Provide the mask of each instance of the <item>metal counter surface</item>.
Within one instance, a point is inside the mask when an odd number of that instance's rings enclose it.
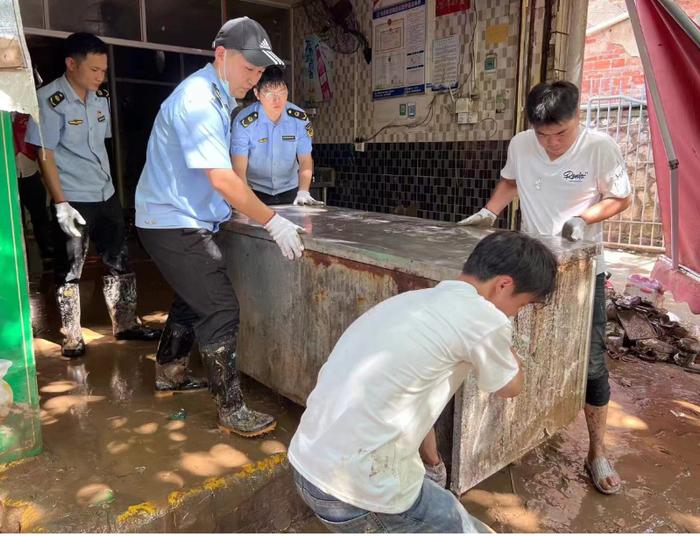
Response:
[[[479,241],[493,231],[405,216],[369,212],[333,207],[298,207],[289,205],[274,207],[278,213],[306,230],[302,237],[306,250],[344,258],[392,270],[396,269],[411,274],[437,281],[453,277],[460,271],[465,260]],[[598,252],[597,246],[589,242],[570,242],[560,237],[538,237],[551,249],[561,264],[589,258]],[[260,226],[241,215],[237,215],[222,227],[226,230],[272,241],[268,233]]]
[[[492,232],[416,218],[329,207],[284,207],[275,207],[276,211],[306,229],[304,257],[295,261],[286,260],[265,230],[239,216],[224,225],[220,242],[227,258],[228,270],[240,304],[241,314],[237,359],[240,370],[288,398],[303,405],[335,343],[349,325],[372,306],[399,293],[433,286],[441,280],[455,278],[478,241]],[[451,465],[451,490],[461,493],[518,458],[571,421],[583,407],[597,247],[590,243],[572,243],[556,237],[543,239],[560,260],[556,289],[549,304],[541,310],[526,306],[514,321],[514,345],[524,360],[526,372],[523,392],[513,400],[503,400],[478,391],[475,375],[469,375],[436,425],[442,457]]]

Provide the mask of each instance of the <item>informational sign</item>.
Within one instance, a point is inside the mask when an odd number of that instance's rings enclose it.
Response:
[[[496,54],[492,53],[485,56],[484,65],[484,72],[487,74],[492,74],[496,72],[497,58]]]
[[[454,35],[440,39],[433,40],[432,68],[432,91],[438,91],[457,87],[459,75],[459,35]]]
[[[441,16],[468,10],[470,5],[469,0],[436,0],[436,7],[435,16]]]
[[[425,78],[426,34],[426,0],[410,0],[388,6],[381,0],[375,2],[373,14],[373,100],[425,93],[426,82]]]
[[[509,31],[509,24],[500,24],[486,27],[485,32],[485,41],[488,46],[492,46],[507,42],[508,35]]]
[[[306,36],[304,43],[303,69],[302,96],[305,103],[327,102],[332,100],[333,94],[331,79],[331,71],[333,59],[333,51],[328,47],[315,35]]]

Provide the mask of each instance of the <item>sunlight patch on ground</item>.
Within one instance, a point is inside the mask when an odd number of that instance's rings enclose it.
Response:
[[[497,522],[512,528],[517,532],[541,532],[539,516],[525,507],[522,498],[514,494],[504,493],[497,493],[473,489],[463,496],[463,500],[467,502],[473,502],[485,508],[489,519],[484,521],[488,523]]]
[[[184,478],[175,472],[171,471],[161,471],[156,474],[155,477],[158,481],[165,483],[172,484],[179,488],[184,487],[185,483]]]
[[[692,533],[700,533],[700,516],[697,515],[687,514],[675,511],[670,512],[670,516],[673,520],[684,528],[687,532]]]
[[[215,444],[208,452],[201,451],[192,453],[185,453],[181,456],[180,465],[183,469],[197,476],[219,476],[225,473],[232,468],[240,467],[252,461],[243,453],[227,444]]]
[[[285,453],[287,450],[286,446],[282,442],[275,440],[264,440],[261,444],[260,449],[264,454],[270,455],[280,453]]]
[[[50,393],[52,394],[68,392],[76,388],[78,384],[73,381],[69,381],[63,380],[61,381],[55,381],[48,384],[44,386],[39,389],[41,393]]]
[[[648,430],[648,425],[641,419],[624,411],[621,406],[621,405],[613,401],[610,401],[608,409],[607,423],[608,427],[632,430]]]
[[[112,499],[112,490],[106,484],[97,483],[93,484],[89,484],[80,488],[76,494],[76,501],[82,506],[90,506],[99,504],[108,501]]]

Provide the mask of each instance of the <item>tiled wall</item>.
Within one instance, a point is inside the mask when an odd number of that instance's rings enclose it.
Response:
[[[498,179],[506,158],[507,141],[382,143],[368,144],[366,152],[355,152],[353,144],[325,144],[314,146],[314,158],[317,166],[331,167],[336,170],[336,187],[328,191],[328,201],[330,205],[387,213],[404,213],[430,219],[455,222],[479,210],[487,201]]]
[[[509,0],[472,0],[469,12],[440,17],[435,20],[433,38],[459,34],[463,45],[468,43],[472,28],[476,22],[476,91],[479,95],[478,110],[482,119],[477,125],[458,125],[450,106],[450,95],[437,95],[434,117],[422,129],[388,128],[366,145],[366,152],[355,152],[352,144],[354,136],[367,137],[377,130],[373,120],[374,103],[371,98],[371,67],[365,63],[359,52],[353,55],[335,55],[332,74],[334,98],[331,102],[316,104],[318,113],[313,119],[315,135],[313,156],[317,166],[334,167],[337,185],[329,194],[329,203],[333,205],[380,212],[396,212],[445,221],[457,221],[480,209],[487,201],[498,179],[506,157],[507,145],[515,130],[515,106],[520,16],[520,2]],[[304,9],[296,6],[293,10],[295,64],[301,66],[304,37],[312,32],[313,25],[306,19]],[[362,33],[371,36],[371,0],[352,0]],[[502,24],[509,26],[506,41],[493,45],[486,44],[487,27]],[[487,75],[482,71],[486,53],[497,53],[497,73]],[[505,91],[508,96],[505,112],[495,114],[495,96]],[[460,73],[465,74],[470,70],[468,47],[464,46]],[[301,68],[296,68],[295,87],[301,89]],[[428,10],[434,10],[434,2],[428,1]],[[493,119],[483,120],[487,114]]]
[[[476,23],[476,82],[473,89],[480,95],[475,108],[480,115],[480,122],[475,125],[458,125],[453,111],[449,92],[436,95],[432,119],[420,128],[392,127],[383,131],[375,138],[374,142],[434,142],[496,140],[511,139],[515,126],[515,105],[520,15],[520,2],[509,0],[473,0],[468,12],[437,17],[434,22],[433,39],[459,34],[462,50],[460,71],[462,84],[466,82],[467,73],[471,70],[468,47],[472,29]],[[318,114],[312,119],[317,143],[351,143],[356,136],[368,138],[379,129],[373,120],[375,104],[372,100],[372,69],[358,52],[352,55],[335,54],[332,67],[331,80],[334,96],[331,102],[317,104]],[[295,98],[301,106],[301,89],[303,39],[313,32],[313,26],[300,3],[293,8],[295,71]],[[354,9],[361,31],[371,38],[372,22],[372,0],[353,0]],[[507,40],[496,44],[486,44],[487,27],[503,24],[508,26]],[[486,53],[497,53],[497,73],[484,75],[483,66]],[[499,93],[506,94],[506,111],[495,114],[496,97]],[[434,12],[434,2],[428,0],[428,12]],[[428,88],[426,95],[433,95]]]

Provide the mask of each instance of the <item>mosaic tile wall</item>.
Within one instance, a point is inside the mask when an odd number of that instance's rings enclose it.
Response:
[[[328,192],[329,205],[388,213],[404,213],[430,219],[455,222],[479,210],[487,201],[498,179],[506,158],[507,145],[515,130],[515,102],[520,20],[520,2],[508,0],[472,0],[469,12],[437,17],[433,39],[459,34],[463,51],[460,70],[463,80],[470,67],[468,47],[471,30],[476,22],[476,76],[475,91],[479,93],[478,110],[482,119],[487,112],[494,119],[482,120],[478,125],[457,125],[449,94],[440,94],[435,101],[434,116],[422,133],[400,128],[387,129],[366,145],[366,152],[355,152],[352,143],[356,134],[366,138],[373,133],[371,89],[371,66],[367,65],[359,52],[352,55],[335,54],[332,79],[334,98],[331,102],[317,104],[318,113],[313,119],[315,135],[313,153],[316,166],[333,167],[336,171],[336,187]],[[301,6],[293,9],[295,65],[301,65],[304,37],[314,32]],[[364,35],[371,36],[371,0],[352,0]],[[505,42],[487,47],[485,37],[487,26],[508,25],[508,35]],[[497,53],[497,73],[485,75],[482,69],[486,53]],[[506,111],[496,114],[496,95],[506,92]],[[301,68],[295,70],[295,89],[301,89]],[[504,227],[506,221],[501,217],[499,224]],[[429,2],[428,9],[434,10],[434,4]]]
[[[430,219],[455,222],[477,211],[484,206],[494,188],[506,159],[508,142],[503,140],[473,142],[381,143],[369,144],[366,152],[355,152],[352,144],[319,144],[314,147],[314,158],[317,166],[333,167],[336,171],[336,187],[328,190],[328,201],[330,205],[387,213],[402,213]]]
[[[462,82],[470,66],[468,43],[472,28],[477,21],[476,76],[475,90],[481,95],[476,106],[481,118],[490,113],[493,119],[483,119],[478,125],[458,125],[451,107],[450,93],[439,94],[435,101],[434,116],[423,132],[409,131],[404,126],[387,129],[375,138],[374,142],[408,142],[506,140],[512,137],[514,130],[514,105],[517,70],[520,12],[520,2],[509,0],[472,0],[469,12],[443,16],[436,19],[433,39],[459,34],[462,46],[461,70]],[[371,69],[358,52],[352,55],[336,54],[332,69],[333,102],[317,104],[318,114],[313,120],[317,143],[348,143],[353,141],[355,132],[366,138],[377,131],[372,121],[373,103],[371,96]],[[313,26],[307,19],[303,7],[297,6],[293,11],[295,65],[301,66],[304,37],[313,33]],[[371,0],[354,0],[355,13],[364,35],[371,36]],[[508,24],[508,36],[505,42],[487,47],[485,39],[486,27]],[[497,73],[483,74],[484,57],[488,53],[497,53]],[[496,95],[506,91],[506,111],[495,114]],[[295,88],[301,88],[301,68],[295,68]],[[357,105],[357,126],[353,121]],[[428,10],[434,10],[433,2],[429,2]],[[300,101],[300,91],[297,91],[296,100]]]

